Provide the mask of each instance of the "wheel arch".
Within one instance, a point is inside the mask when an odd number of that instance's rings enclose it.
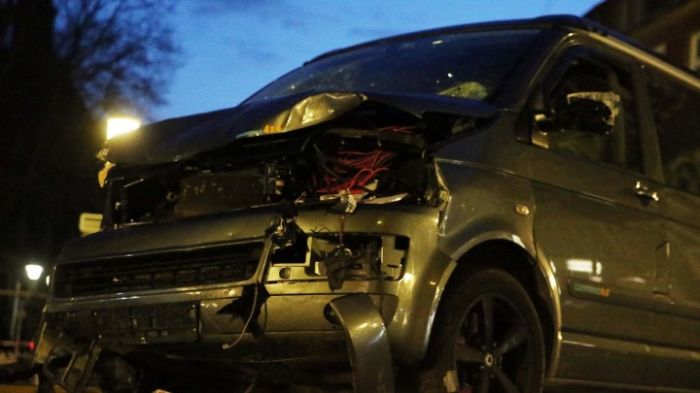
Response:
[[[536,258],[527,251],[522,245],[510,240],[502,239],[491,239],[480,243],[472,247],[456,259],[456,266],[447,279],[444,289],[444,293],[451,291],[468,276],[480,270],[487,268],[499,268],[515,277],[523,286],[529,295],[537,311],[543,330],[545,340],[547,359],[547,364],[552,365],[557,357],[556,353],[559,321],[559,306],[557,289],[552,287],[551,274],[538,263]]]

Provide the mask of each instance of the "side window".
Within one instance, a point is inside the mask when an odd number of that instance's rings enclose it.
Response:
[[[651,74],[649,84],[650,95],[654,119],[659,140],[663,168],[666,182],[669,186],[691,193],[700,195],[700,92],[689,88],[660,75]]]
[[[592,58],[575,58],[560,65],[543,87],[542,108],[545,114],[538,117],[547,121],[536,121],[539,130],[533,134],[533,142],[554,151],[580,156],[590,160],[611,164],[631,171],[640,172],[642,164],[636,112],[633,97],[631,75],[623,69]],[[575,99],[585,98],[584,102],[577,105]]]

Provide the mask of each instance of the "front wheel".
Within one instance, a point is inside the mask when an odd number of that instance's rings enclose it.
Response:
[[[421,377],[421,392],[444,392],[477,393],[495,392],[520,393],[541,392],[543,383],[545,366],[543,333],[536,310],[523,286],[512,276],[500,269],[488,269],[474,273],[462,282],[446,291],[435,324],[424,371]]]

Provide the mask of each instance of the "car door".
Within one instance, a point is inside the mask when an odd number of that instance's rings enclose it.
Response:
[[[660,194],[660,204],[667,219],[669,265],[664,271],[665,279],[658,291],[664,291],[669,300],[659,303],[654,323],[659,339],[664,342],[664,349],[659,351],[657,374],[660,385],[681,388],[700,388],[700,329],[700,83],[684,80],[680,74],[673,75],[650,66],[647,72],[651,111],[658,138],[661,162],[666,186]]]
[[[641,131],[632,73],[624,61],[583,46],[575,46],[568,49],[550,70],[531,100],[529,115],[531,119],[531,175],[536,206],[534,232],[539,257],[549,262],[559,284],[561,300],[560,352],[550,376],[568,380],[595,380],[614,384],[645,385],[652,360],[645,345],[653,339],[652,320],[657,266],[664,266],[666,245],[663,223],[653,189],[660,186],[645,176]],[[612,93],[620,98],[612,113],[617,111],[612,129],[595,129],[566,119],[568,99],[584,93]]]

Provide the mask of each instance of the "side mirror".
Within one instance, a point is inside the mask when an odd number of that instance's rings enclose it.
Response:
[[[569,130],[599,134],[607,134],[612,133],[616,118],[619,113],[620,96],[611,92],[579,92],[567,94],[565,103],[553,109],[554,114],[550,117],[539,115],[535,119],[544,131],[560,131]]]

